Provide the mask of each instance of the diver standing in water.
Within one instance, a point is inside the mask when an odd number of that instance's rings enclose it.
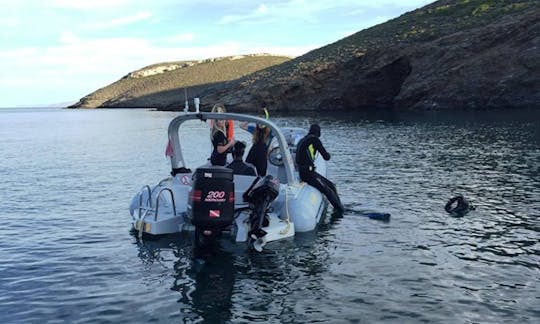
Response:
[[[337,192],[335,185],[329,180],[315,171],[314,161],[316,153],[319,152],[325,160],[329,160],[331,155],[327,152],[319,138],[321,134],[321,130],[319,124],[312,124],[307,135],[301,139],[297,146],[296,161],[299,171],[300,179],[303,181],[316,188],[327,197],[337,213],[342,214],[344,209]]]

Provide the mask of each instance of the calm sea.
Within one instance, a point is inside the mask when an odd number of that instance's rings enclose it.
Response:
[[[177,113],[130,110],[0,109],[0,323],[145,323],[149,322],[312,323],[432,322],[437,323],[538,323],[540,314],[540,111],[452,112],[378,112],[301,116],[271,116],[278,125],[308,126],[310,122],[319,122],[323,130],[322,140],[332,155],[329,165],[329,177],[336,182],[348,211],[342,219],[327,219],[318,231],[297,236],[292,240],[270,243],[264,253],[248,252],[245,246],[224,242],[208,263],[194,261],[190,234],[171,235],[157,240],[139,242],[130,232],[129,201],[144,184],[155,184],[169,174],[170,166],[164,155],[168,123]],[[461,218],[450,217],[444,210],[445,203],[458,192],[474,203],[476,210]],[[389,212],[392,220],[382,222],[365,217],[365,211]],[[206,154],[206,148],[194,154]]]

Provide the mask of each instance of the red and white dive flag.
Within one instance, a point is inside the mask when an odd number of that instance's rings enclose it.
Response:
[[[173,148],[171,139],[169,138],[167,146],[165,151],[165,155],[169,157],[172,157],[173,155]]]

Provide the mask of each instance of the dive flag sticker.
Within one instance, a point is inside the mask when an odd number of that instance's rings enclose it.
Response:
[[[220,216],[220,210],[209,210],[209,217],[212,218],[219,218]]]

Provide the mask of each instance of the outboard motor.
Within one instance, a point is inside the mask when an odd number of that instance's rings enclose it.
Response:
[[[200,244],[206,240],[215,238],[223,229],[231,225],[234,220],[234,186],[232,169],[218,166],[199,168],[195,170],[193,177],[192,188],[189,201],[191,207],[192,217],[191,221],[195,228],[196,244]]]
[[[274,200],[275,200],[279,193],[279,182],[270,175],[266,175],[265,177],[257,178],[243,195],[243,199],[250,204],[252,211],[250,215],[250,221],[251,229],[249,233],[250,237],[255,240],[263,238],[267,233],[262,228],[266,219],[266,214],[269,204]]]

